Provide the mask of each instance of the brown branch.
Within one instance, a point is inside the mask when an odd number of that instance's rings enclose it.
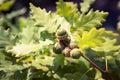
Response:
[[[85,59],[90,63],[93,65],[91,66],[93,66],[103,73],[104,74],[110,78],[110,80],[113,80],[112,76],[106,71],[104,70],[96,64],[86,56],[82,53],[81,52],[81,56]]]
[[[90,63],[91,63],[91,65],[98,69],[100,71],[108,77],[109,77],[110,80],[113,80],[112,76],[106,71],[100,67],[95,63],[91,60],[85,55],[82,53],[81,52],[81,56],[85,59]],[[59,40],[61,44],[65,45],[63,46],[68,46],[69,44],[69,43],[63,40]]]

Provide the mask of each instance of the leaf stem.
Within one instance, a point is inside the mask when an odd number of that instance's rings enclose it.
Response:
[[[105,55],[105,60],[106,72],[108,72],[108,63],[106,55],[106,52]]]
[[[104,74],[110,78],[110,80],[113,80],[112,76],[106,71],[104,70],[96,64],[86,56],[82,53],[81,52],[81,56],[87,60],[88,62],[92,64],[92,66],[93,66],[99,70]]]

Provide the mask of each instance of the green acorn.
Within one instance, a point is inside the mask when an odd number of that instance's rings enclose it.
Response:
[[[66,56],[64,57],[70,57],[70,53],[71,49],[68,47],[66,47],[63,51],[62,53]]]
[[[59,29],[56,34],[57,38],[60,40],[66,40],[68,37],[67,31],[63,29]]]
[[[61,54],[62,52],[61,45],[57,43],[56,43],[53,48],[54,53],[57,54]]]
[[[69,44],[69,46],[71,49],[78,48],[79,48],[77,43],[72,42],[72,43]]]
[[[58,43],[55,44],[53,48],[54,53],[59,54],[61,54],[63,49],[65,48],[65,46],[58,42]]]
[[[77,48],[75,48],[71,50],[70,55],[72,58],[77,59],[79,58],[81,53],[79,49]]]

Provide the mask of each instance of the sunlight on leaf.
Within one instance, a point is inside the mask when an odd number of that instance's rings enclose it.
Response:
[[[64,2],[63,0],[59,0],[59,2],[57,2],[57,8],[56,6],[57,11],[56,12],[61,16],[66,18],[64,19],[66,19],[70,22],[71,22],[74,16],[78,14],[79,14],[79,12],[77,8],[77,4],[75,4],[72,2]]]
[[[102,46],[103,44],[103,42],[105,42],[104,38],[107,37],[112,39],[118,35],[116,34],[115,34],[110,31],[106,31],[104,30],[106,29],[102,28],[98,30],[94,28],[92,29],[88,32],[85,32],[85,30],[81,37],[79,36],[77,36],[77,38],[78,44],[80,48],[90,47],[93,48],[91,47]]]
[[[82,13],[84,13],[88,11],[90,7],[90,5],[96,0],[84,0],[82,1],[84,2],[80,3],[81,9],[80,9]]]
[[[34,27],[25,27],[24,29],[23,27],[23,31],[20,33],[21,39],[18,41],[21,43],[27,43],[25,44],[29,43],[32,43],[33,42],[33,38],[34,32],[34,30],[35,32]]]
[[[31,4],[30,3],[31,8],[30,6],[31,10],[31,15],[32,19],[36,20],[35,21],[35,24],[33,24],[39,27],[43,27],[44,29],[45,30],[49,32],[50,33],[57,32],[55,31],[59,28],[58,27],[62,26],[66,26],[64,27],[69,26],[70,27],[69,23],[68,23],[61,17],[55,13],[49,12],[51,11],[47,12],[45,9],[37,8]],[[60,21],[63,20],[65,21]]]
[[[14,47],[6,52],[10,52],[14,54],[15,54],[16,57],[18,57],[26,55],[32,52],[36,52],[43,48],[43,47],[47,45],[47,46],[51,44],[54,44],[49,40],[45,40],[47,41],[42,42],[44,41],[40,41],[40,44],[19,44],[15,46],[12,46]]]
[[[16,56],[17,57],[26,55],[32,52],[35,52],[39,50],[40,48],[40,44],[34,45],[36,44],[27,44],[29,45],[23,44],[19,44],[21,45],[17,45],[13,47],[13,49],[7,51],[10,52],[11,52],[15,54]]]

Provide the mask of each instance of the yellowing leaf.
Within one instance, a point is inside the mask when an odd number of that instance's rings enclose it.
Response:
[[[106,38],[104,37],[112,39],[118,34],[113,33],[110,31],[106,31],[104,30],[106,29],[102,28],[98,30],[94,28],[92,29],[88,32],[86,32],[84,31],[81,37],[79,36],[77,36],[77,38],[78,44],[80,48],[91,47],[102,46],[103,44],[103,42],[105,42],[104,38]]]
[[[27,56],[23,57],[15,60],[18,62],[29,62],[30,61],[31,62],[33,58],[32,56]]]

